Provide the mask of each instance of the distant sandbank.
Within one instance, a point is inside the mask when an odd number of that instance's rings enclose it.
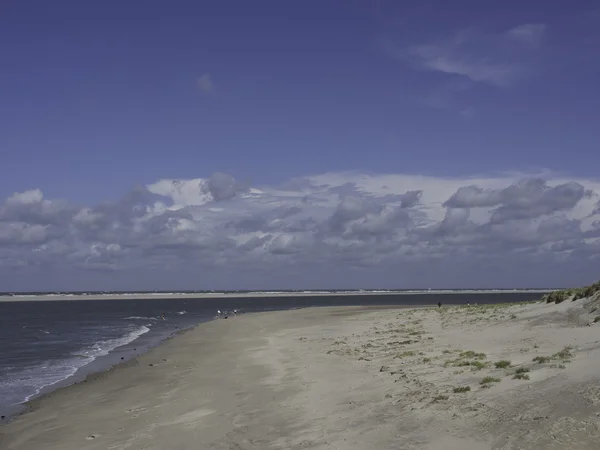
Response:
[[[221,292],[199,293],[117,293],[95,294],[57,294],[37,295],[17,294],[10,296],[0,296],[0,302],[52,301],[114,300],[122,300],[127,299],[131,300],[152,299],[188,299],[221,298],[263,298],[312,297],[319,296],[323,297],[356,296],[377,296],[433,294],[470,294],[493,293],[538,293],[543,294],[553,291],[549,289],[532,290],[524,289],[514,289],[510,290],[430,290],[408,291],[309,291],[287,292]]]

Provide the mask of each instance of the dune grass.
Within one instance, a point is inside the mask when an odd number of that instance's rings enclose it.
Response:
[[[511,366],[511,361],[507,360],[501,360],[494,363],[494,364],[496,368],[507,368]]]
[[[521,367],[522,368],[517,368],[514,373],[512,378],[514,379],[525,380],[529,380],[530,378],[529,374],[530,370],[529,368]]]
[[[480,381],[480,382],[481,385],[485,385],[493,383],[496,383],[501,381],[501,379],[497,377],[487,376]]]
[[[554,291],[543,296],[541,300],[547,303],[553,303],[558,304],[570,298],[574,301],[584,298],[587,298],[592,296],[598,292],[600,292],[600,280],[590,285],[579,288],[573,288],[561,290]]]
[[[454,393],[465,393],[471,391],[471,388],[468,386],[463,386],[459,387],[455,387],[453,390]]]

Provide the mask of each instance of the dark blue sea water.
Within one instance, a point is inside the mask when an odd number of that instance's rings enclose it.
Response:
[[[147,350],[178,331],[215,318],[217,309],[224,310],[242,309],[246,313],[317,306],[364,305],[431,305],[440,301],[444,304],[459,304],[468,302],[488,303],[537,300],[542,294],[534,292],[476,293],[431,293],[387,295],[310,296],[177,299],[150,298],[143,300],[109,300],[0,302],[0,414],[7,416],[17,411],[22,403],[58,387],[78,381],[91,372],[102,370]],[[166,320],[159,319],[164,312]]]

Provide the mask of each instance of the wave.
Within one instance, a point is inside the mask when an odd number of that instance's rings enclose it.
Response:
[[[90,346],[73,353],[70,358],[45,361],[41,363],[9,374],[0,382],[0,397],[8,396],[9,405],[17,405],[28,401],[39,394],[43,389],[65,380],[73,375],[80,369],[99,357],[107,355],[115,349],[130,343],[149,331],[149,324],[131,329],[121,337],[99,341]]]
[[[128,316],[130,317],[126,317],[122,320],[150,320],[154,321],[159,320],[155,317],[151,317],[137,316]]]
[[[146,326],[140,326],[121,337],[97,342],[92,346],[86,349],[81,350],[73,354],[73,356],[80,357],[93,358],[88,362],[90,362],[100,356],[104,356],[106,355],[116,348],[120,347],[129,343],[151,330]]]

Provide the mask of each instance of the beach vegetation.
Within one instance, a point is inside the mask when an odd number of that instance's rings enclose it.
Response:
[[[533,358],[533,362],[541,363],[547,363],[551,361],[561,360],[563,363],[570,362],[570,359],[574,357],[571,346],[565,346],[561,351],[557,352],[550,356],[538,356]]]
[[[524,372],[515,372],[512,378],[514,379],[525,380],[529,380],[530,378],[529,374]]]
[[[470,367],[474,370],[480,370],[487,367],[487,363],[480,361],[476,361],[458,358],[453,360],[446,360],[443,367]]]
[[[479,353],[472,351],[468,350],[470,351],[461,352],[460,357],[464,358],[477,359],[484,359],[487,357],[485,353]]]
[[[545,301],[547,303],[553,303],[558,304],[570,298],[574,301],[584,298],[588,298],[599,292],[600,292],[600,280],[590,285],[579,288],[574,288],[559,290],[554,291],[547,294],[542,297],[542,301]]]
[[[494,363],[494,364],[496,368],[507,368],[511,366],[511,362],[508,360],[501,360]]]
[[[552,355],[552,359],[557,360],[559,359],[563,360],[567,360],[573,357],[572,348],[571,346],[566,346],[560,351]]]
[[[476,371],[481,370],[486,367],[487,367],[488,364],[480,361],[472,361],[470,365],[472,369],[472,371]]]
[[[541,364],[546,363],[551,361],[551,358],[548,356],[535,356],[532,361]]]
[[[498,377],[486,376],[480,382],[481,385],[483,385],[500,382],[502,380]]]
[[[471,390],[470,386],[460,386],[462,387],[457,387],[453,388],[453,392],[456,393],[463,393],[471,391]]]
[[[596,316],[593,321],[595,323],[596,323],[600,322],[600,316]]]
[[[437,395],[437,396],[433,398],[433,402],[444,401],[448,400],[449,397],[446,395]]]

